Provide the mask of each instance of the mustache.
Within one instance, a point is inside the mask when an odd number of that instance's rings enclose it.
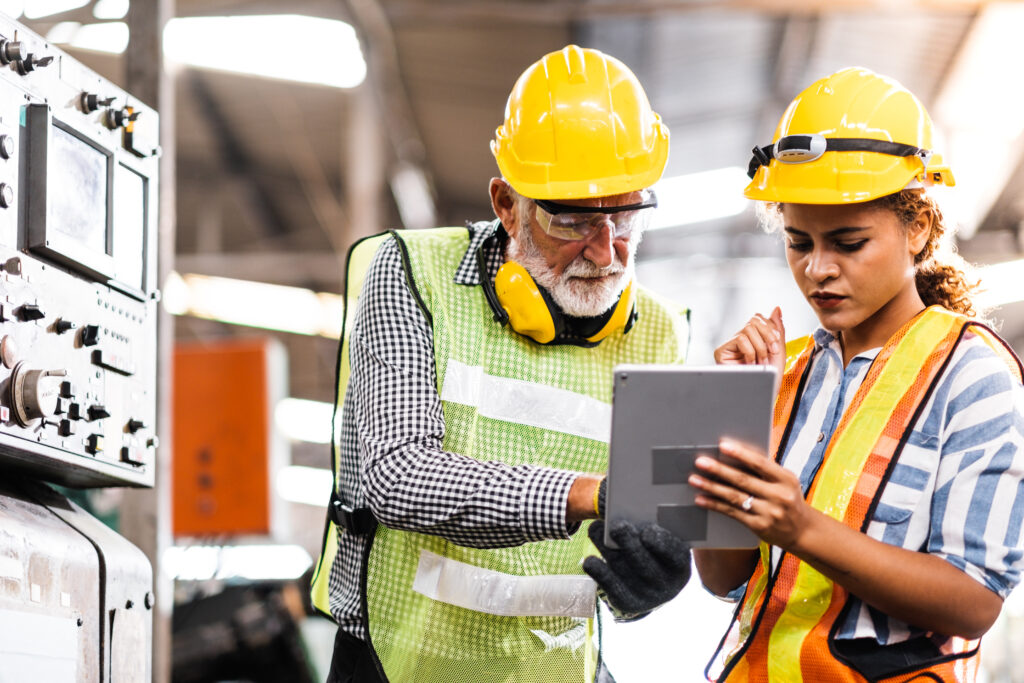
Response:
[[[595,278],[621,274],[625,270],[625,266],[616,257],[615,262],[606,267],[599,267],[592,262],[580,255],[565,268],[563,272],[563,277],[572,277]]]

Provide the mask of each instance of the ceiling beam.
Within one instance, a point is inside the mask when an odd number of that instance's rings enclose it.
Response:
[[[293,286],[335,291],[340,275],[339,261],[335,254],[326,251],[308,252],[294,252],[268,251],[252,252],[179,254],[176,258],[176,268],[179,273],[186,274],[190,273]]]
[[[272,193],[252,171],[255,166],[248,154],[243,143],[202,75],[193,69],[184,75],[191,95],[200,112],[200,120],[205,121],[216,144],[219,158],[241,196],[241,205],[247,213],[250,223],[265,237],[279,237],[290,233],[288,224],[270,198]]]

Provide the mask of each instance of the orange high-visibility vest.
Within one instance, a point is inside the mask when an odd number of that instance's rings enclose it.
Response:
[[[886,646],[855,658],[842,653],[834,637],[849,596],[845,589],[789,553],[783,553],[775,571],[771,572],[771,546],[761,543],[759,560],[731,625],[707,671],[709,680],[762,683],[845,682],[973,681],[978,667],[978,642],[959,638]],[[811,506],[863,533],[913,426],[959,342],[969,333],[980,336],[1007,364],[1018,383],[1024,374],[1020,360],[996,334],[983,325],[939,307],[930,307],[901,328],[882,348],[843,415],[806,496]],[[814,345],[809,337],[787,345],[787,364],[774,410],[771,452],[781,461],[807,376]],[[876,666],[883,649],[900,647],[903,663],[886,671]],[[862,663],[875,658],[871,671]]]

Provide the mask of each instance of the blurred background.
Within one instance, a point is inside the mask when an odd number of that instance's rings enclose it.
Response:
[[[994,322],[1019,354],[1024,352],[1024,101],[1019,44],[1024,32],[1024,4],[974,1],[661,0],[0,0],[0,8],[118,85],[134,70],[163,62],[162,119],[167,167],[162,231],[173,231],[173,263],[164,252],[163,306],[174,316],[173,424],[157,484],[172,509],[152,550],[174,635],[157,639],[155,680],[196,681],[323,681],[335,628],[310,612],[305,585],[319,551],[330,481],[329,438],[345,254],[352,241],[387,228],[417,229],[490,218],[487,181],[498,172],[488,147],[516,76],[542,55],[572,42],[611,53],[633,68],[673,136],[666,178],[658,185],[659,217],[639,248],[639,281],[693,309],[693,363],[711,363],[711,350],[753,314],[781,304],[790,336],[810,332],[815,322],[791,282],[778,238],[763,234],[742,192],[751,146],[768,144],[782,110],[802,88],[843,66],[861,65],[898,79],[926,104],[941,134],[936,147],[953,167],[958,186],[943,199],[945,212],[960,226],[955,246],[978,267]],[[610,666],[619,681],[698,681],[732,609],[700,591],[695,580],[679,599],[642,623],[604,626]],[[1024,600],[1013,596],[984,647],[987,681],[1024,681]],[[121,488],[90,491],[88,504],[117,528],[127,508]],[[129,12],[166,21],[161,40],[130,48]]]

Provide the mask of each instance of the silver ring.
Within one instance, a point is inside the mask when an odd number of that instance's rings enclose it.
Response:
[[[744,511],[750,511],[752,507],[753,503],[755,499],[753,495],[749,495],[746,499],[743,500],[740,506]]]

